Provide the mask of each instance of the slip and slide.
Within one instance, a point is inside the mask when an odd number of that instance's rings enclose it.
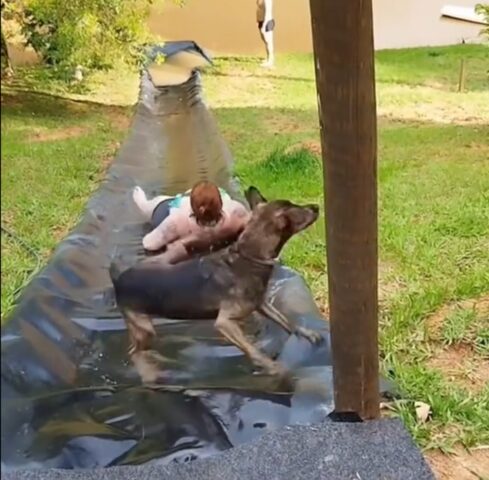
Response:
[[[365,478],[378,478],[388,472],[391,478],[427,479],[433,476],[400,421],[390,420],[362,423],[334,423],[327,415],[333,411],[333,385],[328,322],[322,317],[303,278],[282,264],[274,269],[268,291],[268,301],[285,316],[302,327],[322,332],[324,341],[316,345],[292,335],[256,312],[249,320],[248,333],[254,335],[256,346],[290,370],[296,382],[291,390],[279,386],[273,376],[256,375],[250,362],[237,347],[226,343],[214,328],[214,320],[178,320],[154,318],[156,336],[153,346],[164,359],[164,381],[145,386],[127,355],[127,330],[115,302],[108,266],[116,255],[120,268],[129,268],[145,256],[140,242],[148,228],[132,201],[132,189],[137,184],[150,194],[175,194],[189,188],[198,180],[206,177],[241,200],[240,187],[232,175],[233,158],[201,96],[200,67],[209,63],[208,55],[194,42],[171,42],[153,51],[142,74],[139,101],[129,133],[98,191],[92,196],[77,227],[61,242],[47,266],[27,285],[2,332],[1,421],[1,452],[2,478],[58,479],[71,478],[227,478],[349,478],[365,467]],[[167,57],[163,65],[156,66],[150,62],[159,51]],[[393,386],[382,380],[381,389],[386,396],[393,394]]]

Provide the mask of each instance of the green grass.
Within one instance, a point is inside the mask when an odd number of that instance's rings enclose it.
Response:
[[[402,50],[386,50],[378,52],[376,66],[378,82],[383,83],[416,86],[427,86],[455,91],[458,84],[460,63],[463,58],[466,63],[467,80],[465,85],[468,91],[486,91],[488,87],[489,52],[487,46],[477,47],[465,44],[444,48],[417,48]]]
[[[2,225],[16,236],[7,235],[2,229],[2,290],[1,303],[2,321],[11,309],[17,292],[44,261],[59,241],[74,225],[82,213],[87,198],[101,179],[106,166],[125,133],[120,124],[130,114],[127,110],[73,102],[36,94],[18,94],[14,91],[2,88],[2,126],[1,149],[2,174],[1,183]]]
[[[428,362],[442,348],[449,348],[463,342],[470,346],[470,362],[477,365],[487,360],[487,319],[467,313],[445,319],[440,343],[430,340],[426,318],[448,303],[489,295],[489,76],[489,49],[485,46],[464,45],[453,47],[400,50],[378,52],[376,67],[379,122],[379,206],[381,318],[381,348],[383,371],[391,376],[405,393],[409,401],[399,403],[396,408],[421,446],[447,448],[459,441],[466,445],[487,444],[489,439],[489,387],[475,392],[463,384],[455,384]],[[261,71],[255,58],[218,59],[216,69],[204,78],[205,92],[237,160],[236,171],[244,185],[255,184],[270,197],[285,197],[304,202],[315,201],[322,205],[322,165],[317,154],[319,144],[313,64],[310,54],[279,57],[276,70]],[[285,253],[286,262],[305,275],[319,303],[326,303],[324,223],[320,222],[288,244]],[[417,424],[413,401],[424,401],[432,406],[433,416],[427,424]],[[457,94],[459,67],[462,56],[467,66],[466,92]]]
[[[446,345],[451,345],[469,340],[467,337],[471,328],[477,320],[477,313],[473,310],[464,309],[460,308],[447,317],[442,329],[443,340]]]
[[[479,315],[477,311],[473,308],[464,308],[460,306],[447,316],[441,330],[442,342],[446,345],[456,345],[465,344],[472,345],[476,350],[489,361],[489,318],[485,315]]]
[[[442,319],[441,334],[434,340],[428,319],[449,304],[489,295],[489,49],[484,46],[467,45],[454,47],[414,49],[378,52],[376,65],[379,126],[379,175],[381,334],[382,369],[399,384],[407,399],[394,407],[421,446],[447,448],[459,441],[468,446],[489,443],[489,387],[475,390],[464,384],[451,382],[442,370],[433,367],[430,361],[441,350],[468,344],[472,365],[479,365],[487,359],[488,321],[483,315],[451,309]],[[319,140],[312,55],[279,55],[275,70],[262,70],[256,57],[217,58],[216,65],[203,76],[204,90],[236,159],[236,171],[243,185],[255,184],[269,197],[285,197],[298,201],[322,203],[322,165],[318,154]],[[110,128],[110,113],[103,107],[85,106],[82,112],[66,107],[66,102],[54,99],[46,103],[33,97],[2,110],[2,206],[2,221],[36,248],[44,259],[67,229],[74,224],[102,172],[101,160],[123,133]],[[112,74],[109,82],[100,77],[91,80],[86,92],[73,89],[67,93],[65,87],[44,72],[28,70],[12,88],[33,88],[75,98],[103,99],[105,103],[129,103],[135,94],[135,75]],[[284,259],[306,277],[320,305],[327,302],[323,219],[287,245]],[[20,247],[4,237],[2,244],[3,268],[2,315],[12,306],[12,293],[23,281],[34,263]],[[27,140],[38,129],[55,130],[69,125],[87,129],[75,138],[38,143]],[[422,425],[415,420],[414,400],[429,403],[433,411],[432,420]],[[466,92],[457,93],[460,58],[464,57],[467,65]]]

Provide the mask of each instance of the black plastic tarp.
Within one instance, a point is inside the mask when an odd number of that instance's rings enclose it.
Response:
[[[199,179],[211,179],[240,198],[239,189],[232,176],[232,158],[212,116],[201,98],[200,75],[194,71],[183,85],[156,88],[148,72],[143,71],[139,102],[129,134],[108,172],[106,179],[88,204],[81,221],[72,233],[62,241],[48,264],[24,290],[16,308],[2,331],[1,418],[1,450],[2,468],[87,468],[156,463],[183,462],[215,453],[254,439],[263,433],[285,425],[317,422],[325,419],[332,408],[332,376],[328,325],[320,315],[307,286],[300,276],[282,265],[276,267],[268,295],[279,309],[299,323],[324,332],[326,340],[320,346],[311,346],[307,341],[288,335],[272,323],[258,315],[250,320],[250,330],[261,348],[291,369],[297,381],[293,391],[283,390],[273,378],[254,374],[251,365],[237,348],[226,344],[213,329],[213,322],[202,320],[182,321],[155,319],[158,335],[154,348],[164,356],[164,383],[145,387],[127,356],[128,343],[124,323],[115,306],[108,268],[111,258],[117,253],[119,263],[128,267],[145,256],[140,242],[147,228],[132,202],[131,191],[138,184],[150,194],[173,194],[191,187]],[[175,54],[180,51],[177,44],[169,44]],[[188,44],[179,44],[183,49],[192,50]]]

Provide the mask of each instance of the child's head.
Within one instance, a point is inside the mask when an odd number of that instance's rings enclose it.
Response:
[[[213,226],[222,218],[222,200],[218,187],[212,183],[207,181],[200,181],[192,189],[190,195],[190,201],[193,213],[198,224],[206,226]]]

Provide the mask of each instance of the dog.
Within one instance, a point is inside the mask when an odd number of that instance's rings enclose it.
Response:
[[[250,187],[245,194],[252,211],[251,217],[237,241],[228,247],[205,256],[196,257],[171,265],[160,261],[157,256],[146,259],[121,273],[115,263],[111,263],[110,272],[118,306],[127,324],[130,343],[129,354],[133,357],[150,349],[151,340],[156,334],[151,317],[160,316],[176,319],[215,319],[216,330],[244,353],[256,368],[262,369],[265,374],[274,375],[286,373],[282,366],[265,355],[247,339],[240,325],[256,310],[278,324],[290,334],[298,334],[314,344],[320,342],[322,337],[318,332],[294,325],[266,299],[267,287],[278,256],[282,248],[291,237],[307,228],[318,219],[319,205],[298,205],[286,200],[267,201],[255,187]]]

